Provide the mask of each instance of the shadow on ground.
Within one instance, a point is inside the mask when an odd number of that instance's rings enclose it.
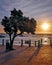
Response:
[[[28,62],[30,62],[34,56],[37,56],[38,52],[39,54],[40,48],[37,48],[30,58],[29,58]]]
[[[1,65],[8,61],[9,60],[10,60],[16,56],[14,55],[17,55],[23,52],[29,48],[30,47],[26,47],[26,48],[19,50],[11,51],[6,53],[5,51],[0,52],[0,54],[4,55],[2,56],[0,56],[0,61],[1,59],[0,65]]]

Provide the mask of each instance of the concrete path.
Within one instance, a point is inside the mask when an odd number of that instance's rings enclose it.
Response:
[[[6,53],[5,50],[5,46],[0,46],[0,65],[52,65],[52,48],[49,46],[43,46],[40,48],[36,47],[32,47],[22,46],[24,47],[15,46],[13,47],[17,50],[11,51]]]

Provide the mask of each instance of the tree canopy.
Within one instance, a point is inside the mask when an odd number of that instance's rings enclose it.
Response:
[[[15,36],[16,38],[16,35],[22,34],[24,32],[30,33],[34,34],[36,29],[36,20],[33,18],[29,19],[29,17],[23,16],[23,12],[21,10],[17,10],[14,8],[11,12],[10,17],[4,16],[4,17],[1,22],[1,23],[4,27],[4,31],[8,34],[10,38],[10,39],[11,48],[13,43]],[[20,31],[20,33],[16,33],[18,32],[19,29]],[[13,35],[13,38],[10,37]]]

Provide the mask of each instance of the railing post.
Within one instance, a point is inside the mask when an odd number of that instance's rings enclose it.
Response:
[[[52,48],[52,40],[50,40],[50,45]]]
[[[29,40],[29,47],[31,47],[31,40]]]
[[[21,48],[23,45],[23,40],[21,40]]]
[[[2,39],[2,46],[4,46],[4,39]]]
[[[36,40],[35,42],[35,48],[36,46]]]
[[[40,40],[38,40],[38,48],[40,48]]]
[[[42,45],[42,38],[41,40],[41,47]]]
[[[6,51],[9,51],[10,47],[9,42],[10,41],[6,40]]]

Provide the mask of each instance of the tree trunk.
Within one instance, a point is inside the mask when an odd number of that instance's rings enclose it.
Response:
[[[9,35],[10,39],[10,44],[11,42],[11,34]]]
[[[8,49],[13,50],[15,50],[13,48],[13,44],[15,37],[15,33],[12,39],[10,36],[10,48]]]
[[[14,36],[10,43],[10,48],[8,49],[13,50],[13,46],[14,38],[15,38]]]

